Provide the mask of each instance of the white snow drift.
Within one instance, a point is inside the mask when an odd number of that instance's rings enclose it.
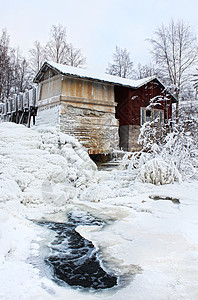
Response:
[[[59,132],[52,127],[28,129],[23,126],[10,123],[0,124],[0,282],[0,299],[12,300],[47,299],[77,299],[88,300],[105,299],[122,300],[126,299],[139,300],[145,299],[160,300],[177,299],[194,300],[198,299],[198,225],[197,220],[198,204],[197,200],[198,190],[197,181],[179,181],[179,175],[165,164],[161,164],[163,172],[159,171],[157,162],[152,160],[149,167],[147,157],[143,155],[138,159],[125,161],[126,168],[112,171],[98,171],[86,152],[75,139]],[[44,258],[48,250],[48,244],[53,238],[53,233],[37,225],[31,220],[38,220],[45,219],[66,222],[66,212],[71,209],[82,210],[107,221],[109,225],[102,228],[80,226],[77,230],[85,237],[91,240],[100,250],[106,265],[116,274],[122,276],[118,287],[104,291],[83,291],[69,287],[60,287],[51,280],[51,273],[44,263]],[[168,177],[177,179],[169,184],[152,185],[152,172],[158,172],[156,177],[167,183]],[[150,183],[143,183],[140,178],[141,167],[150,179],[142,180]],[[170,199],[179,199],[176,203]]]

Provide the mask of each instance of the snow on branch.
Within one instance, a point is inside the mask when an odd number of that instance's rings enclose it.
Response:
[[[130,156],[128,164],[125,160],[125,166],[130,170],[136,171],[136,175],[143,183],[152,183],[158,185],[172,183],[176,181],[179,182],[183,179],[185,180],[189,180],[193,178],[198,178],[198,136],[198,128],[196,119],[190,120],[187,115],[185,119],[181,119],[178,124],[165,125],[157,126],[152,122],[147,122],[142,126],[139,137],[138,142],[142,145],[143,149],[138,153],[134,153]]]

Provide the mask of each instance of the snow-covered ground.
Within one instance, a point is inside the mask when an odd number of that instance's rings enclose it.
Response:
[[[74,138],[60,133],[54,128],[35,127],[31,129],[11,123],[1,123],[0,128],[0,299],[24,300],[29,299],[77,299],[81,300],[110,299],[155,300],[177,299],[194,300],[198,299],[198,183],[194,180],[161,185],[154,185],[150,183],[143,183],[134,171],[128,168],[110,171],[98,171],[86,152]],[[92,241],[95,246],[99,247],[103,260],[107,267],[120,277],[119,286],[111,289],[100,291],[84,290],[67,286],[63,288],[52,281],[50,271],[44,263],[44,258],[48,250],[48,246],[54,235],[44,228],[37,225],[33,220],[41,220],[66,221],[66,212],[71,210],[81,210],[89,213],[106,221],[108,225],[102,228],[95,226],[78,226],[77,231],[84,237]]]

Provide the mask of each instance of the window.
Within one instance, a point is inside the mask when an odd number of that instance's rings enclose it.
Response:
[[[148,122],[152,120],[152,117],[151,110],[147,110],[145,111],[146,115],[146,122]]]
[[[141,107],[141,112],[140,110],[141,115],[140,122],[141,120],[141,124],[142,126],[145,122],[154,121],[157,123],[161,123],[160,124],[164,122],[164,112],[163,110],[155,109],[148,109]]]

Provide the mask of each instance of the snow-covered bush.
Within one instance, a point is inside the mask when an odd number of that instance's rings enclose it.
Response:
[[[109,186],[105,184],[93,184],[85,190],[83,192],[81,195],[81,200],[86,201],[88,200],[92,202],[99,202],[102,200],[115,196],[115,194]]]
[[[152,122],[148,122],[144,123],[140,130],[140,134],[138,139],[138,143],[141,144],[144,150],[145,151],[149,151],[152,147],[154,145],[162,145],[165,143],[165,139],[167,134],[170,130],[170,127],[166,125],[162,124],[155,123],[155,121],[150,121]]]
[[[198,166],[198,162],[197,158],[198,152],[197,148],[198,144],[197,133],[197,121],[194,117],[188,118],[184,118],[184,115],[177,124],[172,123],[171,126],[165,125],[160,126],[155,126],[153,122],[148,122],[143,125],[140,132],[139,141],[142,145],[142,150],[138,153],[131,154],[127,163],[125,158],[124,164],[131,170],[136,170],[137,174],[143,182],[150,182],[156,184],[162,184],[180,180],[181,178],[186,179],[194,178],[198,176],[197,170]]]
[[[173,132],[166,136],[166,142],[162,151],[161,155],[164,160],[167,161],[172,157],[173,157],[174,162],[180,172],[185,179],[191,177],[196,176],[198,164],[197,157],[198,153],[197,146],[198,146],[197,137],[194,131],[188,131],[189,124],[183,123],[184,124],[179,124],[174,128]]]
[[[154,185],[159,185],[173,183],[176,181],[180,181],[181,180],[181,176],[179,172],[175,166],[174,162],[172,160],[169,164],[157,157],[151,160],[146,162],[145,164],[141,166],[140,171],[140,178],[142,182],[156,184]]]

